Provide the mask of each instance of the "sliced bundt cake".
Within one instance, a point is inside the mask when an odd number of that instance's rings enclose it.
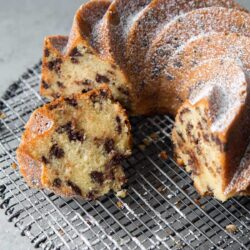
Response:
[[[20,171],[29,185],[36,188],[46,188],[64,196],[79,196],[89,199],[94,199],[109,192],[110,190],[119,191],[126,180],[125,175],[121,166],[121,161],[131,153],[131,144],[130,125],[125,112],[120,105],[112,100],[111,94],[107,87],[103,86],[100,89],[91,91],[86,94],[77,94],[70,97],[60,98],[35,110],[26,126],[21,143],[17,151],[17,158],[20,165]]]
[[[192,172],[195,187],[201,195],[209,194],[213,195],[218,199],[224,201],[230,197],[238,194],[236,193],[247,189],[241,190],[237,189],[233,192],[226,193],[224,192],[239,168],[240,162],[243,157],[249,142],[250,129],[249,125],[250,119],[250,110],[249,81],[243,69],[233,61],[221,59],[215,59],[204,63],[194,68],[187,77],[186,80],[191,87],[189,97],[180,108],[177,115],[172,137],[174,142],[177,156],[183,161],[187,170]]]

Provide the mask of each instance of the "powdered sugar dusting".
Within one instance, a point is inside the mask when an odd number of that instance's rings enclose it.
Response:
[[[211,77],[206,81],[202,81],[202,76],[203,75],[199,76],[200,67],[198,67],[197,76],[199,80],[199,84],[193,88],[189,98],[190,103],[194,105],[196,103],[202,99],[206,98],[209,100],[211,111],[210,109],[210,114],[213,121],[211,128],[211,132],[221,131],[228,127],[239,111],[240,107],[243,105],[246,100],[247,87],[245,75],[241,68],[232,61],[222,60],[218,59],[216,60],[212,60],[200,66],[208,67],[207,71],[211,71],[212,68],[208,66],[212,64],[221,72],[207,72],[205,68],[206,76],[211,75]],[[193,81],[195,81],[196,76],[195,75]]]
[[[127,37],[128,34],[132,26],[136,21],[142,14],[144,9],[144,6],[143,8],[139,8],[136,13],[131,14],[127,17],[126,22],[124,22],[125,24],[123,30],[124,28],[123,36]]]
[[[132,80],[138,81],[138,76],[146,74],[137,74],[147,67],[148,62],[145,63],[145,57],[153,39],[159,35],[164,27],[169,21],[175,17],[183,14],[195,9],[214,6],[232,8],[238,8],[239,6],[235,4],[232,0],[207,0],[209,1],[191,0],[187,1],[183,0],[156,0],[151,2],[138,20],[133,26],[130,31],[128,35],[128,42],[126,48],[126,56],[128,59],[128,65],[127,65],[130,75],[132,75]],[[148,71],[145,69],[145,73]]]
[[[250,36],[250,15],[244,12],[230,9],[215,7],[207,8],[192,11],[174,19],[166,25],[162,31],[153,42],[151,47],[147,55],[147,59],[150,65],[150,75],[156,77],[160,75],[162,71],[166,66],[170,58],[178,48],[185,46],[185,44],[188,40],[196,37],[202,34],[217,32],[223,32],[238,33],[243,35]]]

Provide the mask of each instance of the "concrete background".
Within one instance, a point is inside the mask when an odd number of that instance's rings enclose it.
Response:
[[[75,10],[85,1],[82,0],[0,0],[0,58],[0,97],[10,84],[14,81],[29,67],[35,64],[41,58],[42,48],[43,37],[50,34],[52,35],[56,34],[67,35],[70,29]],[[0,250],[24,250],[33,249],[27,238],[20,236],[20,232],[10,223],[7,222],[7,218],[4,214],[4,210],[0,210]],[[250,0],[239,0],[239,2],[250,9]]]

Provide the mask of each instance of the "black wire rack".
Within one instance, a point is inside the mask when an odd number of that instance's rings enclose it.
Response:
[[[133,118],[132,122],[134,141],[134,151],[132,156],[123,163],[128,179],[128,196],[122,200],[112,193],[96,201],[89,202],[79,199],[65,199],[47,191],[31,190],[20,176],[15,156],[15,151],[20,141],[24,126],[33,110],[44,103],[38,92],[41,62],[22,75],[19,80],[12,85],[0,100],[1,117],[0,122],[0,208],[4,210],[9,221],[19,228],[22,236],[27,236],[35,248],[50,249],[238,249],[250,249],[250,199],[245,197],[235,198],[223,203],[208,197],[200,198],[193,187],[189,175],[180,167],[176,163],[171,156],[171,146],[170,135],[172,127],[172,119],[167,116],[157,116],[145,118]],[[166,160],[158,156],[161,151],[166,151],[169,156]],[[230,227],[235,229],[229,231]]]

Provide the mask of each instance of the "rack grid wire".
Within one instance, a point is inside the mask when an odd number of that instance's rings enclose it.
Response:
[[[22,236],[27,236],[35,248],[50,249],[238,249],[250,249],[250,199],[245,197],[235,198],[223,203],[208,197],[200,198],[193,187],[190,177],[172,158],[171,143],[170,137],[173,121],[169,116],[158,116],[143,118],[133,118],[131,122],[133,130],[134,142],[133,155],[123,163],[128,179],[128,196],[122,200],[112,193],[96,201],[89,202],[79,199],[65,199],[47,191],[31,190],[20,176],[16,161],[15,154],[24,126],[33,110],[43,104],[45,100],[39,95],[38,90],[40,80],[41,62],[21,76],[19,80],[12,84],[0,101],[1,116],[0,123],[0,208],[4,209],[9,221],[19,228]],[[158,154],[165,150],[169,156],[165,161]],[[229,225],[233,225],[237,228],[233,233],[225,229]],[[147,140],[147,146],[143,143]]]

